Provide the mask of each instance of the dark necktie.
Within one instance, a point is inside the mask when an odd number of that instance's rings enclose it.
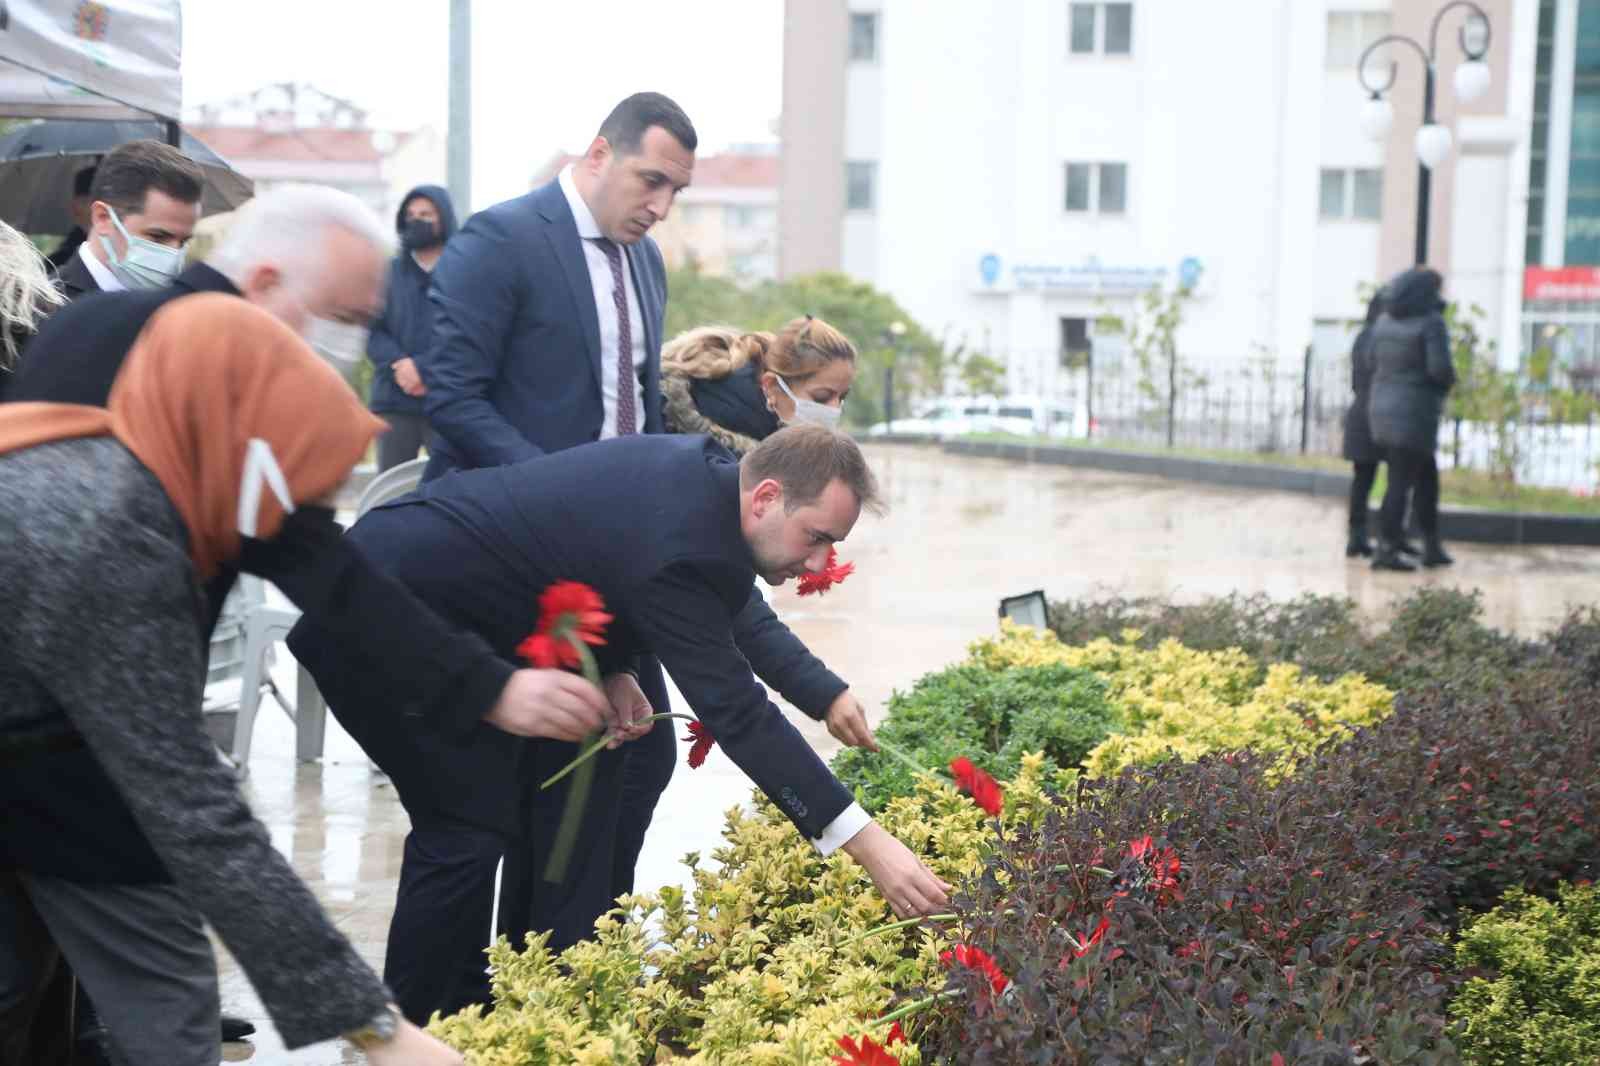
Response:
[[[618,327],[616,434],[622,436],[635,434],[637,430],[634,387],[635,375],[632,355],[631,330],[621,248],[608,238],[598,238],[594,243],[607,255],[612,275],[614,304]]]

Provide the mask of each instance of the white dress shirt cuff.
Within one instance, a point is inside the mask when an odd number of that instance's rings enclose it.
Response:
[[[813,844],[822,855],[829,855],[845,844],[864,828],[872,820],[869,814],[857,803],[852,803],[835,818],[824,830],[821,836],[812,840]]]

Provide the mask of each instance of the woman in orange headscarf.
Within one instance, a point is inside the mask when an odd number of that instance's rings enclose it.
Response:
[[[459,1056],[396,1016],[380,981],[332,925],[249,811],[207,736],[201,715],[206,617],[199,585],[255,542],[269,543],[295,509],[332,494],[382,427],[334,372],[283,324],[245,301],[210,293],[175,300],[151,319],[121,370],[107,408],[18,403],[0,408],[0,904],[0,1061],[26,1037],[27,994],[59,948],[93,998],[119,1055],[127,1061],[214,1065],[219,1057],[215,965],[200,919],[210,923],[247,972],[287,1044],[294,1046],[343,1035],[364,1045],[373,1063],[455,1063]],[[159,972],[189,974],[185,989],[151,981],[141,963],[160,953]]]

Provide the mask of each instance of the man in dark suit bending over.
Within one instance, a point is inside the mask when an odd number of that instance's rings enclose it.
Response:
[[[841,848],[863,865],[898,915],[930,914],[945,906],[948,887],[864,812],[757,684],[733,632],[757,576],[774,586],[823,566],[830,547],[847,536],[863,508],[879,507],[877,485],[854,441],[818,425],[781,430],[738,462],[706,436],[628,437],[507,466],[452,474],[362,518],[347,537],[442,615],[478,634],[508,660],[537,623],[539,594],[556,581],[576,580],[594,587],[615,617],[597,654],[612,706],[631,720],[617,736],[637,737],[631,718],[649,713],[627,673],[640,656],[659,658],[717,742],[823,854]],[[559,949],[587,935],[612,902],[583,869],[609,866],[620,794],[617,782],[629,744],[601,754],[571,873],[560,885],[540,877],[566,796],[566,782],[542,792],[537,784],[573,758],[577,746],[553,741],[524,742],[485,728],[468,744],[440,742],[424,722],[398,730],[381,699],[371,698],[368,672],[385,670],[384,663],[355,661],[307,620],[290,635],[291,650],[315,675],[339,721],[390,775],[414,825],[405,852],[384,977],[409,1018],[487,999],[483,955],[497,858],[505,852],[507,889],[501,900],[499,930],[519,944],[527,930],[553,929],[550,946]],[[476,840],[476,855],[466,854],[461,843]]]

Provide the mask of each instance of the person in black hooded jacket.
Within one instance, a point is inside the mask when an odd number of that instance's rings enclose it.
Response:
[[[1353,464],[1353,476],[1349,500],[1347,557],[1371,556],[1373,550],[1367,534],[1369,501],[1379,462],[1383,460],[1383,449],[1373,440],[1368,411],[1374,370],[1372,355],[1372,334],[1385,304],[1381,290],[1369,302],[1365,323],[1355,338],[1351,351],[1351,372],[1352,402],[1345,416],[1342,454]]]
[[[379,438],[378,459],[380,472],[417,457],[428,433],[423,399],[427,392],[415,359],[432,341],[432,310],[427,297],[432,270],[457,227],[453,204],[446,189],[432,185],[419,185],[408,193],[397,212],[396,225],[402,248],[391,263],[384,311],[371,325],[366,352],[374,368],[370,397],[370,409],[390,424],[390,431]]]
[[[1443,550],[1438,531],[1439,477],[1435,452],[1445,397],[1455,382],[1448,328],[1443,316],[1442,277],[1436,270],[1418,267],[1399,274],[1385,290],[1386,308],[1371,332],[1371,347],[1374,370],[1369,407],[1370,430],[1376,443],[1386,449],[1388,484],[1381,510],[1381,539],[1372,565],[1375,569],[1412,570],[1416,567],[1400,555],[1408,497],[1424,537],[1423,566],[1436,567],[1454,562]]]

